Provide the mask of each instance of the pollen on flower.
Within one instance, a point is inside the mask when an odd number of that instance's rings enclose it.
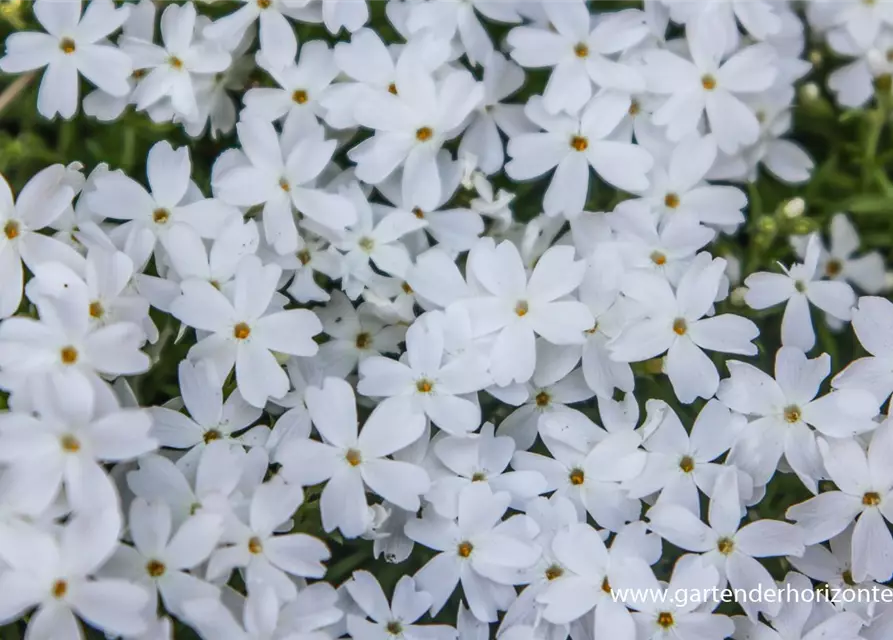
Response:
[[[687,330],[687,324],[685,318],[676,318],[673,323],[673,330],[676,334],[681,336],[686,334]]]
[[[717,540],[717,549],[721,554],[726,555],[731,554],[734,549],[734,541],[730,538],[724,537]]]
[[[20,235],[20,226],[18,222],[14,220],[10,220],[5,223],[3,230],[8,240],[12,240],[16,238]]]
[[[92,317],[97,319],[103,317],[104,313],[105,313],[103,305],[98,301],[92,301],[89,306],[89,315]]]
[[[170,217],[170,213],[167,209],[163,208],[159,208],[154,210],[152,216],[153,222],[160,225],[165,224],[169,221]]]
[[[879,493],[871,491],[864,494],[862,498],[862,503],[864,506],[875,507],[879,505],[881,501],[881,497]]]
[[[63,347],[60,351],[60,358],[63,364],[67,365],[71,365],[77,362],[79,358],[79,354],[76,348],[70,345]]]
[[[416,386],[418,392],[423,393],[429,393],[433,390],[434,384],[431,380],[424,378],[417,381]]]
[[[695,466],[695,462],[691,456],[687,456],[687,455],[682,457],[679,464],[680,469],[685,473],[691,473]]]
[[[665,206],[672,209],[676,209],[680,204],[680,199],[677,193],[670,192],[665,195],[664,202]]]
[[[705,90],[710,91],[714,90],[716,88],[717,84],[715,77],[709,74],[702,75],[701,82],[702,86]]]
[[[421,142],[425,142],[429,140],[433,137],[433,131],[430,127],[424,126],[416,129],[416,136],[417,140]]]
[[[572,470],[569,474],[569,480],[572,485],[577,486],[584,484],[585,477],[584,470],[577,468]]]
[[[675,621],[672,612],[660,612],[657,618],[657,625],[664,629],[668,629],[675,625]]]
[[[166,568],[165,564],[158,560],[152,558],[146,565],[146,571],[149,576],[153,578],[158,578],[164,575]]]
[[[653,263],[658,266],[662,266],[667,263],[667,258],[665,254],[659,251],[655,251],[651,253],[650,258]]]
[[[355,449],[349,449],[345,455],[345,459],[351,467],[355,467],[361,464],[362,460],[362,457],[359,451]]]
[[[473,482],[481,482],[486,480],[487,478],[486,474],[482,472],[476,472],[472,475],[471,480]]]
[[[175,56],[170,56],[167,61],[172,68],[176,70],[182,70],[184,66],[183,61],[179,57]]]
[[[356,335],[355,344],[356,348],[363,350],[369,348],[372,342],[371,335],[367,332],[362,332]]]
[[[79,440],[74,436],[70,434],[64,434],[60,439],[60,445],[63,451],[70,453],[77,453],[81,447]]]
[[[52,597],[56,599],[60,599],[64,597],[68,590],[68,586],[66,580],[60,579],[54,582],[51,589],[51,593]]]
[[[305,104],[308,100],[308,94],[306,90],[298,89],[293,92],[292,96],[292,100],[296,103],[300,105]]]
[[[386,628],[387,632],[391,635],[398,635],[402,634],[403,630],[402,624],[398,621],[394,620],[387,623]]]
[[[548,581],[554,580],[562,576],[564,572],[564,570],[561,566],[553,564],[548,567],[545,571],[545,576]]]
[[[792,424],[796,423],[800,421],[802,415],[802,411],[798,406],[794,405],[790,405],[784,408],[783,413],[784,419],[787,423]]]
[[[66,37],[60,40],[59,48],[66,54],[73,54],[76,50],[76,44],[74,40],[70,38]]]
[[[233,335],[236,339],[241,340],[247,339],[251,335],[251,330],[247,323],[241,322],[234,326],[233,331]]]
[[[471,554],[473,550],[473,545],[467,541],[463,541],[458,545],[457,550],[458,555],[463,558],[468,558]]]
[[[576,135],[571,138],[570,142],[570,146],[575,150],[579,152],[587,151],[586,150],[588,147],[588,139],[585,137]]]
[[[589,54],[589,50],[588,46],[584,43],[578,43],[574,48],[574,52],[577,57],[582,58],[586,58]]]
[[[526,315],[529,311],[529,304],[525,301],[518,301],[515,307],[515,312],[517,316],[522,317]]]
[[[248,542],[248,549],[251,554],[257,555],[263,552],[263,544],[259,537],[254,536],[250,538]]]
[[[425,215],[424,216],[424,211],[419,207],[413,207],[412,212],[416,218],[420,219],[424,219]]]
[[[550,405],[551,397],[549,393],[545,391],[540,391],[535,397],[536,406],[542,408]]]
[[[825,268],[825,272],[828,277],[835,277],[841,274],[843,269],[843,265],[840,260],[835,258],[828,261]]]
[[[203,441],[208,444],[223,437],[223,434],[219,430],[215,429],[208,429],[203,435]]]

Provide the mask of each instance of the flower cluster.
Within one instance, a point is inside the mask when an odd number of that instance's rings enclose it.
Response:
[[[758,235],[751,212],[758,175],[789,187],[810,181],[814,160],[791,136],[797,83],[808,74],[804,18],[788,0],[662,1],[596,14],[584,0],[390,0],[379,8],[360,0],[247,0],[235,6],[96,0],[34,0],[34,28],[9,35],[0,71],[18,73],[43,69],[35,107],[46,119],[84,117],[110,123],[137,112],[225,145],[208,167],[192,147],[154,141],[141,176],[103,165],[53,164],[33,176],[16,194],[0,179],[0,388],[9,408],[0,415],[0,624],[27,624],[27,638],[82,639],[83,625],[115,638],[162,640],[193,632],[205,640],[481,640],[561,640],[884,639],[893,634],[893,609],[878,604],[742,602],[739,610],[717,609],[719,602],[639,601],[615,597],[630,590],[751,589],[784,584],[872,585],[893,578],[893,422],[879,412],[893,392],[893,313],[882,254],[863,250],[847,213],[832,216],[827,247],[819,230],[792,236],[786,265],[747,264],[732,248],[740,234]],[[829,74],[828,85],[842,106],[863,106],[892,74],[893,18],[888,2],[808,2],[808,23],[835,53],[855,60]],[[866,355],[833,370],[827,344],[850,327]],[[520,200],[534,201],[538,216],[516,216]],[[781,217],[791,221],[801,212],[792,200]]]

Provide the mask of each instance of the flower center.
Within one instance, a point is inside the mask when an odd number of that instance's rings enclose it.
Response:
[[[424,212],[421,208],[417,207],[416,207],[412,209],[412,213],[414,214],[417,219],[424,219]]]
[[[160,560],[152,559],[147,563],[146,567],[146,571],[149,576],[153,578],[158,578],[165,574],[166,566]]]
[[[239,340],[243,340],[248,338],[251,332],[250,327],[245,322],[240,322],[234,326],[233,333],[234,337]]]
[[[458,545],[457,550],[458,555],[463,558],[468,558],[471,554],[473,550],[473,545],[467,541],[463,541]]]
[[[786,406],[783,412],[784,419],[787,423],[792,424],[799,422],[801,418],[802,414],[801,410],[798,406],[794,405]]]
[[[553,564],[545,570],[545,576],[547,580],[551,581],[560,577],[563,575],[564,571],[562,567]]]
[[[297,104],[302,105],[306,103],[308,99],[307,91],[302,89],[298,89],[293,92],[292,96],[292,100]]]
[[[635,116],[639,114],[641,110],[641,107],[638,101],[632,99],[630,106],[627,113],[631,116]]]
[[[872,492],[867,492],[863,495],[862,502],[863,505],[871,507],[875,507],[879,505],[881,501],[881,497],[879,493],[871,491]]]
[[[416,386],[418,392],[423,393],[429,393],[433,390],[434,384],[431,380],[424,378],[417,381]]]
[[[100,301],[95,301],[89,304],[89,312],[90,316],[97,319],[102,317],[104,314],[104,309]]]
[[[570,146],[575,150],[579,152],[585,151],[588,147],[588,139],[585,137],[576,135],[571,138],[570,142]]]
[[[403,629],[401,623],[398,621],[390,621],[386,626],[386,631],[391,635],[398,635],[402,634]]]
[[[712,91],[716,88],[717,84],[715,77],[709,74],[702,75],[701,81],[703,88],[708,91]]]
[[[486,474],[482,472],[476,472],[472,475],[471,480],[473,482],[481,482],[486,480]]]
[[[603,580],[602,582],[601,589],[604,593],[611,594],[612,592],[612,588],[608,579],[606,575]]]
[[[405,294],[410,295],[414,293],[414,291],[410,285],[406,282],[403,282],[401,286],[401,287]]]
[[[682,457],[679,464],[680,469],[685,473],[691,473],[695,466],[695,462],[691,456],[687,456],[687,455]]]
[[[433,131],[430,127],[424,126],[417,129],[416,136],[417,140],[421,142],[425,142],[429,140],[433,137]]]
[[[794,284],[795,290],[800,293],[805,293],[807,289],[807,286],[805,282],[801,280],[797,280]]]
[[[676,318],[673,323],[673,330],[676,334],[681,336],[686,334],[687,330],[687,324],[684,318]]]
[[[358,246],[364,251],[368,253],[372,251],[375,245],[374,240],[368,237],[362,237],[358,242]]]
[[[20,226],[18,222],[14,220],[10,220],[5,223],[3,230],[6,237],[10,240],[17,238],[20,234]]]
[[[59,47],[65,54],[73,54],[76,50],[76,44],[74,40],[70,38],[66,37],[60,40]]]
[[[392,94],[393,95],[398,95],[398,92],[396,84],[392,82],[388,86],[388,92]]]
[[[64,579],[60,579],[55,581],[51,589],[51,595],[56,599],[61,599],[66,595],[68,587],[67,583]]]
[[[515,307],[515,312],[517,316],[522,317],[526,315],[529,311],[529,304],[525,301],[519,301]]]
[[[250,538],[248,542],[248,549],[251,554],[256,555],[262,553],[263,549],[263,544],[259,537],[254,536]]]
[[[182,70],[184,65],[182,60],[176,56],[170,56],[168,59],[168,63],[173,69],[178,70]]]
[[[585,475],[582,469],[577,468],[572,470],[569,474],[569,479],[571,484],[575,486],[582,485],[585,479]]]
[[[536,406],[541,408],[545,407],[549,405],[551,399],[550,394],[545,391],[542,391],[537,394],[535,398]]]
[[[154,210],[152,215],[154,223],[161,225],[166,224],[169,220],[170,216],[170,212],[166,209],[162,208],[157,208],[159,209]]]
[[[361,454],[358,450],[354,449],[349,449],[345,455],[345,459],[351,467],[355,467],[361,464],[362,458]]]
[[[658,626],[664,629],[668,629],[674,625],[675,623],[673,615],[671,612],[660,612],[658,616],[657,621]]]
[[[659,251],[655,251],[651,253],[650,258],[655,265],[659,266],[663,266],[667,262],[667,258],[665,254]]]
[[[356,336],[355,343],[356,348],[363,350],[369,348],[372,342],[370,334],[367,332],[361,332]]]
[[[678,207],[680,203],[680,199],[677,193],[666,193],[664,200],[665,206],[669,208],[674,209]]]
[[[851,571],[848,569],[842,572],[841,578],[846,585],[850,586],[855,586],[856,584]]]
[[[272,0],[256,0],[256,3],[259,8],[263,10],[267,9],[271,6],[272,2]]]
[[[297,257],[302,265],[307,265],[311,260],[311,254],[308,250],[304,249],[297,253]]]
[[[832,278],[838,276],[842,272],[843,268],[842,262],[837,259],[830,259],[826,265],[825,271],[827,276]]]
[[[290,192],[291,188],[289,181],[285,178],[284,177],[279,180],[279,185],[282,190],[287,193]]]
[[[74,364],[78,361],[79,355],[77,349],[71,345],[63,347],[60,351],[60,356],[62,363],[66,365],[70,365]]]
[[[589,50],[588,46],[584,43],[578,43],[574,48],[574,52],[577,57],[582,58],[586,58],[589,54]]]
[[[721,554],[726,555],[731,554],[734,549],[734,542],[731,538],[723,537],[718,540],[717,545],[717,549]]]
[[[210,429],[204,433],[203,437],[203,441],[207,444],[214,441],[221,439],[223,435],[219,430],[215,429]]]
[[[60,439],[61,448],[68,453],[77,453],[81,447],[80,443],[76,437],[70,434],[64,434]]]

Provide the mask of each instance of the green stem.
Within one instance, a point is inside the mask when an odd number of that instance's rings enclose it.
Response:
[[[879,144],[886,120],[888,108],[888,100],[886,96],[879,94],[876,107],[867,113],[868,123],[862,166],[862,188],[868,189],[874,180],[876,172],[877,154]]]

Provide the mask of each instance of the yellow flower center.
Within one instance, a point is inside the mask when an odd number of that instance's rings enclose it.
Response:
[[[101,318],[104,314],[104,308],[100,301],[95,301],[89,304],[89,313],[91,317],[96,318]]]
[[[233,335],[236,339],[241,340],[247,339],[250,335],[251,331],[250,327],[244,322],[240,322],[234,326]]]
[[[675,623],[673,615],[671,612],[662,612],[658,614],[657,622],[658,626],[664,629],[668,629],[673,626]]]
[[[60,443],[61,447],[65,452],[70,453],[77,453],[81,447],[80,443],[76,437],[70,434],[64,434],[60,439]]]
[[[367,349],[371,344],[372,340],[370,334],[367,332],[360,332],[356,337],[355,341],[355,345],[357,349]]]
[[[182,60],[176,56],[170,56],[168,59],[168,64],[174,69],[178,71],[183,69],[184,65]]]
[[[10,220],[5,223],[3,230],[6,237],[10,240],[17,238],[20,234],[20,226],[18,222],[14,220]]]
[[[392,83],[389,84],[388,89],[389,93],[393,95],[398,95],[398,90],[396,84],[392,82]]]
[[[830,259],[826,265],[825,271],[827,276],[832,278],[837,276],[841,273],[843,269],[843,265],[841,261],[837,259]]]
[[[685,473],[691,473],[695,466],[695,462],[693,458],[686,455],[680,461],[679,466],[681,470]]]
[[[399,621],[390,621],[386,626],[387,632],[391,635],[400,635],[403,631],[403,627]]]
[[[357,450],[353,449],[349,449],[345,455],[345,459],[351,467],[355,467],[361,464],[362,460],[361,453]]]
[[[417,219],[424,219],[424,212],[421,208],[417,207],[416,207],[412,209],[412,213],[414,214]]]
[[[298,89],[293,92],[292,96],[292,100],[296,103],[301,105],[306,103],[308,99],[308,95],[307,91],[302,89]]]
[[[650,257],[653,263],[658,266],[662,266],[667,263],[667,258],[665,254],[659,251],[655,251],[651,253]]]
[[[159,209],[154,210],[152,215],[153,221],[157,224],[166,224],[169,220],[170,216],[170,212],[166,209],[162,208],[157,208]]]
[[[709,74],[702,75],[701,81],[703,88],[708,91],[712,91],[716,88],[717,84],[715,77]]]
[[[522,317],[526,315],[529,311],[529,304],[525,301],[519,301],[515,307],[515,312],[517,316]]]
[[[731,554],[734,549],[734,541],[727,537],[723,537],[718,540],[717,545],[717,549],[721,554],[726,555]]]
[[[257,537],[251,537],[248,542],[248,549],[251,554],[256,555],[262,553],[263,549],[263,545],[261,540]]]
[[[589,50],[588,46],[584,43],[578,43],[574,48],[574,52],[577,57],[582,58],[586,58],[589,54]]]
[[[56,599],[61,599],[66,595],[68,587],[67,583],[64,579],[60,579],[55,581],[51,589],[51,595]]]
[[[481,482],[486,480],[486,474],[482,472],[475,472],[472,476],[471,478],[472,482]]]
[[[307,265],[311,260],[311,254],[308,250],[304,249],[297,253],[297,257],[302,265]]]
[[[279,180],[279,185],[282,190],[287,193],[290,192],[291,188],[289,181],[285,178],[284,177]]]
[[[680,197],[675,193],[670,192],[666,194],[664,201],[665,206],[669,208],[674,209],[678,207],[680,203]]]
[[[783,412],[784,420],[789,423],[792,424],[799,422],[802,414],[801,409],[795,405],[791,405],[787,407],[786,406]]]
[[[639,114],[641,110],[641,107],[638,101],[632,99],[630,106],[627,113],[631,116],[635,116]]]
[[[416,137],[418,141],[423,142],[430,140],[433,136],[433,131],[430,127],[424,126],[417,129],[416,133]]]
[[[557,565],[553,564],[545,570],[545,576],[547,580],[551,581],[556,579],[562,576],[564,572],[563,568]]]
[[[575,486],[582,485],[585,479],[585,475],[582,469],[577,468],[572,470],[569,474],[569,479],[571,484]]]
[[[147,563],[146,567],[146,571],[149,576],[153,578],[158,578],[164,575],[166,570],[166,566],[162,562],[158,560],[152,559]]]
[[[76,44],[74,40],[70,38],[66,37],[60,40],[59,48],[66,54],[73,54],[76,50]]]
[[[464,541],[459,544],[457,548],[457,552],[460,557],[464,558],[468,558],[471,554],[473,550],[473,546],[469,541]]]
[[[676,334],[681,336],[686,334],[687,330],[687,324],[684,318],[676,318],[673,323],[673,330]]]
[[[210,429],[204,433],[203,437],[203,441],[208,444],[214,441],[221,439],[223,435],[219,430],[215,429]]]
[[[863,495],[862,502],[863,505],[871,507],[875,507],[879,505],[881,501],[881,497],[879,493],[871,491],[872,492],[867,492]]]
[[[604,593],[611,594],[612,592],[612,588],[609,581],[607,577],[605,577],[602,582],[601,588]]]
[[[60,356],[62,363],[66,365],[70,365],[75,364],[78,360],[79,356],[78,352],[76,348],[72,346],[64,346],[60,351]]]
[[[550,394],[545,391],[541,391],[536,395],[535,400],[536,406],[541,408],[545,407],[549,405],[551,399]]]
[[[586,137],[576,135],[571,138],[570,145],[573,149],[579,152],[584,152],[588,147],[588,141]]]
[[[423,378],[416,383],[417,390],[421,393],[430,393],[433,389],[434,384],[431,380]]]

